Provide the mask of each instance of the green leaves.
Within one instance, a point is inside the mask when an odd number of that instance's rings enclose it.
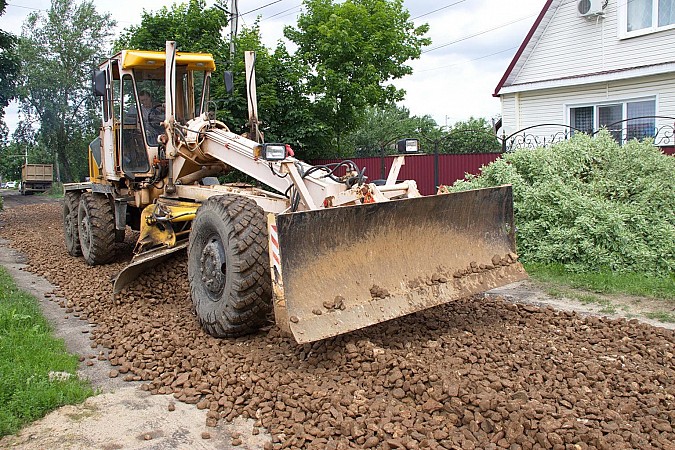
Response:
[[[190,0],[185,3],[174,3],[170,8],[164,7],[155,12],[143,11],[141,25],[129,27],[115,43],[115,50],[129,49],[165,51],[165,41],[170,40],[176,41],[178,51],[191,52],[203,52],[214,53],[217,60],[222,61],[226,55],[226,44],[221,38],[221,31],[228,23],[226,13],[214,6],[207,8],[205,0]]]
[[[45,14],[37,12],[30,14],[23,26],[22,34],[17,47],[22,58],[22,77],[19,91],[22,102],[22,110],[27,118],[40,124],[36,140],[48,155],[47,162],[58,161],[57,174],[61,173],[63,179],[68,181],[82,178],[87,172],[87,144],[96,134],[101,121],[97,117],[97,104],[91,93],[91,75],[96,60],[105,55],[114,22],[108,14],[101,15],[96,12],[93,2],[87,1],[77,4],[72,0],[53,0],[50,8]],[[26,136],[27,140],[33,141],[35,136]],[[32,131],[31,127],[23,128]]]
[[[308,68],[307,79],[308,94],[313,96],[315,113],[332,131],[337,140],[335,146],[339,148],[341,135],[356,128],[359,123],[360,114],[366,106],[384,106],[403,99],[405,92],[386,82],[411,73],[412,69],[405,64],[408,60],[419,58],[422,47],[430,44],[430,40],[422,36],[429,28],[425,25],[415,28],[400,0],[349,0],[339,3],[332,0],[305,0],[306,12],[299,17],[297,28],[285,27],[284,35],[298,46],[297,57]]]
[[[468,178],[455,184],[455,190],[492,186],[505,183],[513,183],[519,251],[525,261],[537,263],[563,263],[567,269],[577,271],[592,271],[606,268],[620,272],[643,272],[660,275],[672,273],[675,267],[675,158],[663,154],[649,142],[632,141],[620,147],[607,132],[601,132],[595,139],[580,133],[571,139],[548,148],[524,149],[508,154],[483,169],[480,176]]]

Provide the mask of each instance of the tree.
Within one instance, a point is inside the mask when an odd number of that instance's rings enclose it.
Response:
[[[486,119],[482,118],[477,119],[470,116],[469,121],[455,123],[447,134],[447,138],[444,138],[440,148],[442,153],[478,153],[501,152],[501,145],[497,138],[492,126]]]
[[[36,139],[50,152],[56,165],[57,176],[62,180],[81,179],[87,172],[87,144],[95,135],[100,120],[97,116],[97,103],[91,92],[91,76],[95,60],[102,57],[107,53],[101,50],[108,45],[115,22],[111,20],[109,14],[100,15],[96,11],[92,1],[86,1],[76,5],[73,0],[52,0],[51,6],[44,16],[41,12],[30,13],[24,24],[18,48],[22,58],[22,80],[20,88],[22,111],[29,119],[36,117],[40,123]]]
[[[405,62],[419,57],[423,46],[429,45],[431,41],[423,36],[428,30],[428,25],[415,27],[401,0],[348,0],[339,3],[333,0],[304,0],[305,11],[298,19],[297,28],[285,27],[284,35],[298,46],[297,56],[310,70],[306,75],[309,94],[313,96],[314,116],[323,120],[335,138],[334,149],[340,149],[340,135],[356,128],[363,109],[367,106],[383,106],[403,99],[405,91],[385,83],[412,73],[412,69]]]
[[[226,53],[225,44],[221,37],[221,29],[227,25],[227,18],[225,13],[216,7],[206,8],[205,0],[189,0],[189,3],[173,4],[170,10],[166,6],[155,12],[143,11],[140,25],[127,27],[115,44],[115,50],[130,49],[164,51],[166,40],[176,41],[177,51],[194,52],[206,52],[213,53],[217,60],[224,60]]]
[[[389,105],[383,108],[371,107],[366,108],[358,128],[345,137],[346,145],[350,145],[354,152],[347,156],[379,156],[383,153],[388,154],[396,153],[395,141],[404,138],[416,138],[422,140],[423,136],[431,135],[437,128],[436,122],[429,116],[410,116],[410,112],[407,108]]]
[[[4,108],[8,105],[11,100],[15,98],[20,66],[18,55],[16,51],[17,37],[3,30],[0,30],[0,126],[4,125]],[[6,0],[0,0],[0,16],[5,13],[6,4]]]
[[[234,93],[226,94],[223,87],[213,87],[212,97],[218,105],[219,111],[218,117],[227,123],[236,131],[245,131],[248,118],[247,101],[247,92],[244,56],[245,51],[256,51],[255,67],[259,119],[266,141],[285,142],[293,146],[299,158],[310,159],[320,155],[320,149],[324,148],[331,142],[324,137],[330,134],[322,123],[313,114],[312,104],[308,95],[305,77],[309,70],[296,58],[290,54],[283,43],[279,42],[273,51],[262,45],[259,25],[255,23],[252,27],[243,29],[236,40],[236,50],[231,68],[234,74]]]

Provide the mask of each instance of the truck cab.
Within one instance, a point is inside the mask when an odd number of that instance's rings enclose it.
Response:
[[[94,183],[106,184],[121,180],[133,180],[136,186],[127,186],[132,189],[141,187],[142,182],[159,178],[156,162],[165,160],[164,149],[159,137],[165,133],[164,123],[166,104],[166,52],[123,50],[99,65],[94,77],[94,92],[100,98],[102,124],[99,136],[90,146],[90,180]],[[209,94],[210,76],[216,65],[211,54],[187,53],[177,52],[176,57],[175,72],[169,75],[176,80],[168,85],[175,90],[175,104],[171,105],[176,122],[184,124],[206,111]]]

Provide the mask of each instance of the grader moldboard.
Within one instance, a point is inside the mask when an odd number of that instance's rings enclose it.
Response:
[[[352,162],[313,166],[295,159],[284,144],[264,143],[258,129],[252,52],[246,53],[250,132],[245,137],[231,132],[224,123],[209,118],[207,107],[210,77],[216,66],[210,54],[176,52],[174,41],[168,41],[165,52],[123,50],[100,64],[94,76],[94,92],[101,98],[102,124],[99,137],[89,145],[90,182],[66,184],[63,211],[65,240],[68,252],[92,265],[109,263],[116,243],[123,240],[126,225],[140,232],[132,261],[115,279],[113,290],[117,294],[146,269],[162,270],[168,255],[187,248],[189,285],[196,313],[205,331],[220,338],[250,333],[262,325],[273,306],[277,326],[293,335],[298,343],[311,342],[355,330],[507,284],[527,276],[515,253],[511,186],[421,197],[413,180],[396,181],[405,156],[397,156],[386,179],[371,183]],[[278,192],[271,192],[247,185],[206,182],[231,170],[238,170]],[[404,153],[418,148],[414,140],[401,144]],[[342,167],[346,175],[336,175]]]

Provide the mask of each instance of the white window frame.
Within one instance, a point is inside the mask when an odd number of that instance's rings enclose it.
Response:
[[[658,27],[658,0],[652,0],[652,26],[642,29],[629,32],[627,30],[628,22],[627,15],[628,13],[627,0],[618,0],[618,25],[619,23],[618,35],[620,39],[624,39],[636,37],[668,30],[675,29],[675,24]]]
[[[622,99],[606,100],[594,102],[587,102],[575,104],[569,104],[565,105],[565,125],[574,126],[571,122],[571,110],[576,108],[593,107],[593,130],[596,131],[599,129],[599,107],[614,105],[621,105],[622,109],[622,116],[621,120],[625,121],[627,118],[628,103],[633,103],[647,101],[654,101],[654,115],[659,116],[658,105],[658,96],[654,95],[650,96]],[[622,122],[621,136],[623,137],[627,136],[627,126],[628,122]],[[655,117],[654,122],[655,129],[658,129],[659,125],[659,121]],[[574,134],[575,130],[570,128],[572,134]],[[622,142],[619,144],[623,144],[626,142]]]

